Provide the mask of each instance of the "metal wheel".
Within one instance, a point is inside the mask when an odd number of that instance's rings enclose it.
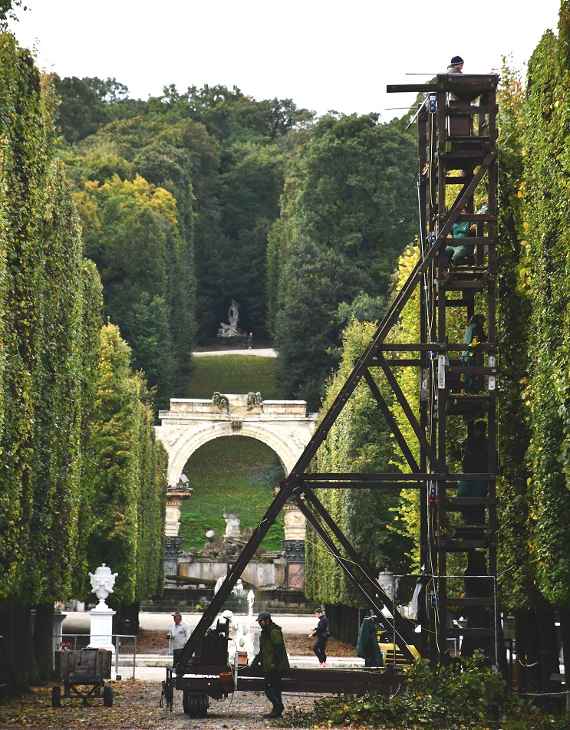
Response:
[[[53,686],[51,694],[51,699],[52,707],[61,707],[61,686]]]
[[[187,690],[183,690],[183,709],[186,714],[191,717],[201,718],[206,717],[209,704],[209,699],[207,695],[198,693],[193,693]]]
[[[103,689],[103,703],[105,707],[111,707],[113,704],[113,690],[111,686],[105,685]]]

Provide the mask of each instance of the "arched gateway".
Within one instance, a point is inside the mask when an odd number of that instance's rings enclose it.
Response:
[[[230,436],[250,437],[264,443],[274,451],[280,460],[286,476],[290,472],[312,436],[315,426],[316,414],[308,414],[306,401],[262,400],[259,394],[245,394],[215,394],[212,399],[170,399],[170,410],[159,412],[160,426],[156,426],[156,435],[168,453],[168,492],[166,523],[167,551],[170,545],[171,558],[179,546],[178,534],[181,499],[184,495],[183,490],[178,489],[185,465],[195,451],[213,439]],[[303,551],[305,524],[304,516],[292,505],[285,513],[285,549],[289,559],[299,559]]]

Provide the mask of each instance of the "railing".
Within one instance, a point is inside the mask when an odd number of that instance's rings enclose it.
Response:
[[[132,657],[132,670],[131,678],[135,680],[137,648],[137,637],[133,635],[112,634],[111,637],[115,652],[114,662],[115,664],[115,674],[117,679],[121,679],[120,666],[129,666],[131,662],[129,664],[121,662],[121,649],[125,657]],[[61,640],[55,650],[63,650],[67,649],[72,650],[87,648],[93,638],[103,638],[108,639],[109,634],[101,635],[79,634],[61,634]]]

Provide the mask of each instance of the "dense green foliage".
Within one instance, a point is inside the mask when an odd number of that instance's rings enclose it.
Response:
[[[177,313],[190,311],[185,296],[170,296],[171,291],[176,293],[183,266],[183,246],[176,220],[176,201],[170,193],[138,177],[131,181],[123,181],[116,175],[104,183],[87,182],[82,192],[75,195],[85,231],[86,255],[96,263],[103,280],[106,308],[111,320],[119,325],[126,338],[133,343],[134,364],[145,371],[152,386],[157,384],[160,402],[166,403],[167,395],[173,393],[176,371],[183,370],[190,356],[191,334],[181,321],[177,331]]]
[[[113,595],[115,601],[125,604],[133,603],[145,595],[140,588],[155,590],[158,583],[162,538],[162,506],[165,478],[165,461],[162,456],[162,449],[153,449],[152,415],[146,402],[145,384],[140,375],[132,372],[130,365],[130,351],[115,325],[106,325],[101,330],[95,402],[91,428],[92,450],[94,456],[92,483],[93,515],[88,542],[88,560],[90,565],[109,564],[119,573]],[[141,550],[145,553],[146,562],[141,557]],[[146,568],[152,570],[149,577]]]
[[[183,502],[180,531],[184,549],[199,551],[204,547],[206,529],[214,529],[218,537],[223,535],[225,527],[223,513],[236,513],[240,518],[242,529],[255,527],[271,501],[273,489],[283,477],[283,469],[275,453],[268,447],[254,439],[241,437],[225,437],[208,442],[192,455],[185,468],[194,491],[191,498]],[[281,550],[283,537],[283,522],[281,517],[270,529],[263,543],[263,550]]]
[[[372,490],[323,490],[319,497],[373,574],[385,568],[398,573],[405,572],[408,566],[406,555],[410,548],[410,541],[404,536],[396,510],[400,495]],[[401,462],[384,418],[365,383],[361,383],[347,403],[316,456],[316,472],[366,472],[399,470]],[[362,599],[315,534],[308,529],[306,557],[306,593],[312,600],[330,604],[360,605]],[[374,331],[374,324],[360,323],[354,320],[344,332],[341,364],[327,388],[323,409],[330,405]]]
[[[498,295],[498,334],[501,357],[501,377],[499,383],[499,408],[500,425],[498,446],[501,462],[501,471],[497,486],[500,502],[501,537],[498,556],[504,600],[510,609],[528,607],[533,584],[532,577],[533,567],[529,559],[529,534],[530,530],[528,485],[529,473],[526,462],[526,453],[529,441],[529,415],[525,397],[525,390],[528,379],[528,336],[530,304],[526,283],[528,276],[522,215],[523,136],[524,132],[523,105],[523,88],[515,74],[503,67],[499,98],[500,158],[499,196]]]
[[[529,466],[532,476],[529,484],[533,523],[532,551],[537,560],[537,574],[539,585],[547,599],[556,604],[570,604],[570,525],[559,517],[570,510],[570,244],[570,71],[570,3],[563,1],[558,38],[549,32],[545,34],[529,61],[527,98],[525,106],[524,217],[527,229],[528,253],[532,266],[529,277],[529,293],[532,303],[529,340],[529,379],[530,431]]]
[[[83,191],[87,182],[98,182],[101,188],[116,176],[122,184],[140,177],[155,186],[169,191],[177,201],[173,224],[178,227],[182,243],[179,256],[169,255],[165,272],[169,286],[160,290],[168,304],[168,323],[173,332],[173,344],[179,372],[187,364],[196,326],[201,339],[213,338],[233,298],[240,304],[240,327],[263,336],[265,328],[265,267],[267,231],[279,213],[285,147],[282,140],[291,128],[312,116],[304,111],[298,111],[290,100],[255,101],[238,90],[219,87],[189,88],[185,94],[172,87],[165,88],[163,95],[145,102],[128,98],[128,90],[113,79],[57,79],[57,89],[62,98],[58,119],[65,138],[72,146],[67,149],[77,187]],[[132,312],[136,296],[130,282],[139,278],[130,253],[139,249],[138,234],[126,225],[126,235],[118,242],[128,264],[119,271],[113,266],[107,275],[102,267],[107,305],[112,315],[107,289],[127,284],[124,296]],[[139,344],[141,334],[131,327],[124,332],[133,349],[135,359],[166,394],[173,387],[160,373],[156,378],[151,363]],[[101,227],[86,209],[83,220],[88,242],[88,255],[94,256],[105,244],[114,221],[108,218],[109,227]]]
[[[413,182],[415,151],[411,136],[401,132],[398,123],[381,124],[376,115],[323,117],[299,144],[288,164],[281,207],[281,217],[270,232],[268,250],[269,329],[275,336],[280,354],[281,376],[288,395],[307,398],[314,407],[321,399],[323,383],[338,360],[339,332],[349,318],[346,308],[358,300],[357,310],[362,309],[362,296],[369,297],[366,309],[378,314],[389,289],[391,272],[396,258],[415,230],[415,196]]]
[[[8,672],[0,681],[21,686],[36,674],[35,654],[42,672],[51,668],[51,617],[54,601],[87,596],[86,568],[94,569],[103,556],[131,587],[119,590],[118,599],[130,602],[155,591],[159,581],[163,519],[162,493],[166,478],[164,453],[155,444],[151,401],[141,374],[135,374],[126,358],[123,370],[103,379],[102,364],[108,352],[104,339],[99,343],[102,301],[100,277],[93,263],[84,258],[79,220],[61,163],[55,157],[53,115],[55,95],[48,79],[40,77],[29,52],[19,49],[12,35],[0,34],[0,360],[0,448],[1,458],[0,523],[0,611],[5,639],[2,667]],[[130,422],[119,418],[109,403],[119,400],[125,380],[128,384]],[[136,546],[135,560],[121,544],[114,550],[114,530],[125,533],[127,520],[130,534],[126,542]],[[122,464],[121,478],[103,490],[101,480],[115,464]],[[30,608],[37,607],[36,634],[32,645],[30,627]],[[116,512],[104,508],[104,496],[117,503],[126,495]],[[126,351],[115,327],[117,351]]]

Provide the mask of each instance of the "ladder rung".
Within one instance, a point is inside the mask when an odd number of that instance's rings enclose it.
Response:
[[[454,628],[448,629],[447,634],[454,637],[465,636],[476,636],[487,637],[491,636],[491,631],[489,628],[477,627],[466,627],[462,628]]]
[[[453,598],[447,597],[447,604],[460,607],[493,606],[493,599],[490,597],[469,597]],[[444,603],[445,599],[440,602]]]
[[[475,149],[471,150],[456,150],[449,152],[439,153],[439,159],[447,165],[448,169],[460,169],[462,162],[469,161],[476,165],[482,163],[487,151],[486,149]],[[457,163],[457,168],[452,167]]]
[[[464,214],[460,214],[457,219],[458,222],[462,221],[473,222],[496,222],[496,215],[488,214],[466,213]]]
[[[440,549],[444,552],[468,552],[472,550],[488,548],[491,542],[489,538],[477,540],[457,540],[451,539],[443,540],[440,544]]]
[[[481,498],[473,497],[446,497],[444,504],[442,506],[449,511],[457,511],[462,509],[465,507],[477,507],[482,506],[486,507],[495,506],[497,501],[496,499],[488,497]]]
[[[494,244],[496,241],[496,239],[486,236],[469,236],[465,237],[450,237],[445,239],[445,243],[448,245],[462,245],[463,243],[467,243],[473,245],[485,245]]]

